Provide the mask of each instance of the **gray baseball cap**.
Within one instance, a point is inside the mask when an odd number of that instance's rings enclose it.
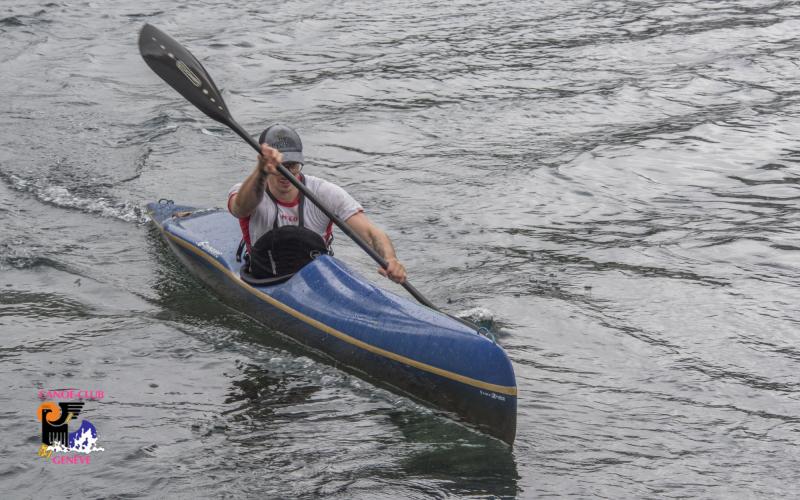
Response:
[[[289,126],[280,123],[276,123],[266,128],[259,137],[259,144],[266,144],[280,151],[282,155],[284,163],[299,163],[304,164],[304,159],[302,149],[302,142],[297,132]]]

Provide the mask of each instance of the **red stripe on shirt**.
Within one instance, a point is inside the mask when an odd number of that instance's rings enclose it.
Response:
[[[248,254],[251,252],[251,241],[249,228],[250,216],[242,218],[238,218],[240,226],[244,241],[245,241]],[[235,192],[229,196],[227,206],[230,213],[235,216],[231,209],[231,202],[234,196],[239,194]]]
[[[249,228],[250,217],[239,218],[240,228],[242,232],[243,238],[246,244],[248,254],[252,253],[251,252],[251,240]]]

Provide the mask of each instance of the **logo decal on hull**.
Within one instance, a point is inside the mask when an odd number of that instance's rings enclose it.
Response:
[[[197,242],[197,246],[215,257],[220,258],[222,253],[214,247],[207,241]]]
[[[505,396],[493,392],[489,392],[481,390],[479,391],[482,396],[488,397],[502,401],[505,401]]]

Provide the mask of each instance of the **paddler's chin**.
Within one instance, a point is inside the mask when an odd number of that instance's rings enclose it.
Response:
[[[271,183],[269,181],[270,189],[275,195],[281,195],[290,193],[293,189],[293,185],[286,178],[282,177],[271,179]]]

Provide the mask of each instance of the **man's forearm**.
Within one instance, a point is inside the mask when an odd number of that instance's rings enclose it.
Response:
[[[245,217],[250,216],[263,198],[265,191],[265,186],[267,174],[261,168],[257,168],[244,182],[241,187],[235,198],[231,208],[233,215],[240,217]]]
[[[375,229],[371,235],[370,242],[373,249],[386,260],[397,259],[393,245],[387,235],[381,230]]]
[[[378,230],[372,234],[371,242],[374,249],[383,257],[386,262],[386,267],[378,270],[379,273],[398,283],[403,283],[406,279],[406,272],[405,268],[400,262],[395,253],[395,251],[390,239],[382,230]]]

